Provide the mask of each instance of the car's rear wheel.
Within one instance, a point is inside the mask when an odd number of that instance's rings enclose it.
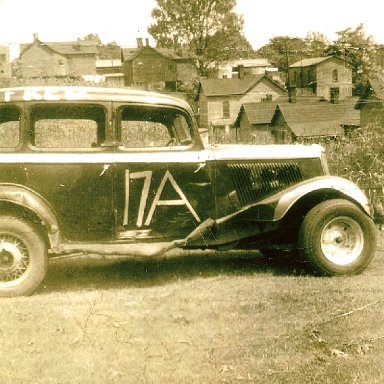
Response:
[[[47,268],[47,249],[41,235],[37,229],[30,223],[12,216],[4,216],[0,218],[0,296],[4,297],[30,294],[41,282],[45,276]]]
[[[363,271],[369,264],[373,258],[376,247],[376,231],[372,220],[358,207],[354,204],[346,200],[340,199],[332,199],[324,202],[316,206],[306,215],[300,229],[298,244],[301,253],[305,259],[309,261],[316,271],[326,275],[348,275],[357,274]]]

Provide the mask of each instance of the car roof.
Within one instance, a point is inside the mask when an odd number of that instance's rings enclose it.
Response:
[[[24,86],[26,87],[0,88],[0,102],[39,101],[98,101],[102,102],[109,101],[167,105],[182,108],[192,112],[188,103],[183,99],[160,93],[140,90],[121,88],[87,87],[79,86]]]

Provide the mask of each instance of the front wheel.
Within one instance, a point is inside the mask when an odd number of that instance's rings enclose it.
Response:
[[[24,295],[30,294],[41,282],[46,274],[47,264],[47,252],[45,244],[40,234],[32,224],[12,216],[2,216],[0,219],[0,297],[6,297]]]
[[[376,231],[372,220],[359,208],[349,201],[341,199],[332,199],[319,204],[312,209],[306,216],[300,228],[299,235],[298,244],[300,252],[305,259],[309,261],[316,271],[326,275],[353,275],[362,272],[370,263],[374,255],[376,247]]]

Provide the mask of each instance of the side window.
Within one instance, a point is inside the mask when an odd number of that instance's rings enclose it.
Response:
[[[105,128],[106,114],[102,106],[98,105],[51,104],[49,105],[41,105],[32,107],[30,115],[31,119],[31,126],[30,131],[32,144],[37,148],[60,149],[82,149],[99,147],[105,141]]]
[[[332,80],[335,82],[339,81],[338,80],[338,76],[339,78],[338,74],[338,70],[337,69],[333,69],[332,72]]]
[[[0,148],[13,148],[18,146],[20,139],[20,120],[21,116],[20,112],[18,108],[14,106],[5,106],[0,108]]]
[[[142,106],[125,106],[118,109],[117,117],[117,142],[126,148],[150,148],[182,146],[189,145],[192,141],[190,128],[186,116],[180,111],[170,108]]]
[[[222,103],[223,114],[223,118],[230,118],[230,105],[229,100],[223,100]]]

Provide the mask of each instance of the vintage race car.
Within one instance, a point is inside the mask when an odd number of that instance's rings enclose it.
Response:
[[[360,189],[350,181],[329,175],[323,149],[319,146],[284,145],[256,146],[207,146],[203,144],[191,109],[185,101],[165,95],[134,90],[78,87],[23,87],[0,89],[0,296],[28,295],[40,284],[46,273],[48,259],[77,253],[149,257],[159,255],[172,248],[257,249],[267,255],[288,254],[306,259],[318,272],[328,275],[358,274],[368,266],[375,252],[376,236],[368,200]]]

